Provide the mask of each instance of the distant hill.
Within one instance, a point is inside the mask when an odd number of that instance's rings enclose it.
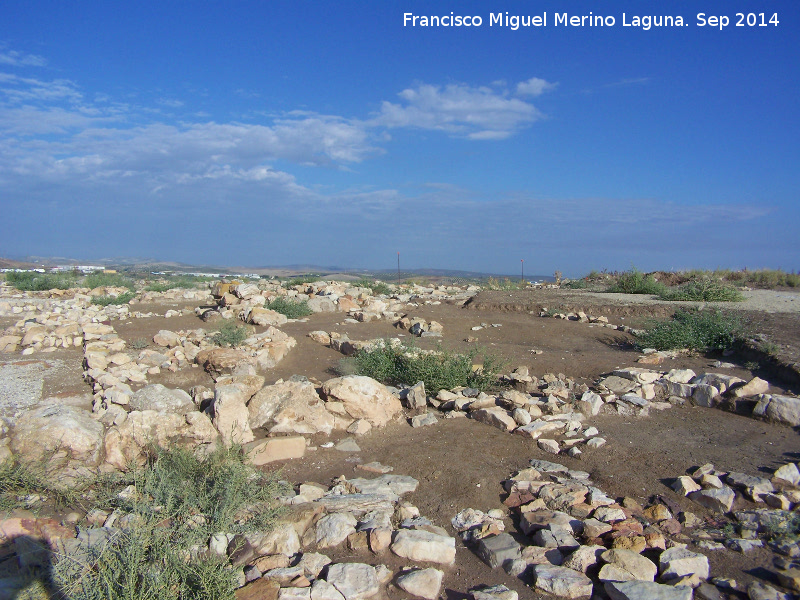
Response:
[[[43,266],[92,264],[123,270],[143,272],[157,271],[231,273],[250,273],[267,276],[288,277],[309,274],[316,274],[326,278],[341,276],[348,279],[363,277],[374,277],[390,282],[397,279],[397,271],[392,269],[375,270],[371,269],[356,269],[340,266],[325,266],[305,264],[297,264],[253,267],[251,266],[191,264],[138,257],[119,257],[88,260],[63,257],[50,257],[28,256],[21,260],[16,260],[0,258],[0,268],[33,268]],[[520,274],[485,273],[487,272],[429,268],[404,269],[400,270],[402,279],[418,277],[449,281],[462,279],[467,280],[485,279],[489,277],[518,279]],[[548,281],[554,280],[552,276],[526,274],[525,279],[531,281],[541,280]]]

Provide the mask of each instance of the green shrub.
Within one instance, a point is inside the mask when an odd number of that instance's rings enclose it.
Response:
[[[366,278],[361,278],[353,283],[354,286],[370,289],[373,295],[391,295],[394,293],[391,287],[387,284],[383,282]]]
[[[69,289],[78,286],[78,278],[73,272],[61,273],[16,272],[10,271],[5,274],[7,282],[20,291],[45,291],[55,289]]]
[[[300,276],[288,280],[284,282],[285,287],[292,287],[296,285],[302,285],[314,282],[319,281],[321,276],[312,274]]]
[[[394,345],[387,342],[376,349],[360,351],[349,360],[354,374],[365,375],[387,384],[397,385],[401,384],[412,385],[422,380],[427,390],[434,393],[440,390],[462,386],[485,390],[498,386],[498,376],[503,364],[497,357],[482,353],[475,349],[464,355],[441,349],[433,353],[426,353],[412,346]],[[473,362],[480,355],[483,360],[483,367],[475,372],[472,368]]]
[[[284,315],[288,318],[296,319],[311,315],[313,312],[309,306],[307,301],[303,300],[290,300],[282,296],[279,296],[265,304],[265,308],[275,311]]]
[[[741,292],[732,286],[726,285],[719,281],[708,278],[703,278],[691,281],[677,288],[671,289],[667,289],[658,296],[662,299],[676,301],[730,302],[739,302],[745,299]]]
[[[114,305],[120,305],[129,303],[136,295],[131,291],[127,291],[117,296],[106,295],[98,296],[92,298],[92,304],[103,306]]]
[[[249,335],[247,327],[236,322],[235,319],[225,319],[218,327],[216,332],[211,338],[214,343],[219,346],[236,347],[240,345]]]
[[[137,338],[131,342],[131,348],[137,350],[141,350],[149,347],[149,343],[147,339],[141,337]]]
[[[638,334],[637,345],[643,348],[654,348],[658,350],[666,350],[686,348],[701,351],[721,351],[734,348],[741,343],[745,334],[743,325],[737,316],[726,314],[719,311],[710,311],[682,310],[676,312],[670,321],[649,322],[644,331]]]
[[[493,277],[489,277],[483,287],[488,290],[503,291],[507,291],[525,289],[526,283],[519,279],[513,279],[506,277],[502,279]]]
[[[623,273],[618,276],[616,282],[607,291],[615,293],[660,295],[666,292],[666,286],[659,282],[651,275],[642,273],[634,267],[629,271]]]
[[[175,289],[194,289],[198,284],[208,280],[209,279],[190,275],[181,275],[164,280],[152,283],[145,287],[145,291],[159,292],[163,292]]]
[[[55,484],[46,459],[38,462],[20,462],[15,459],[8,459],[0,465],[0,511],[4,512],[17,508],[24,508],[29,498],[35,496],[45,498],[59,507],[66,507],[77,500],[79,493],[75,490],[59,486]]]
[[[134,284],[132,279],[119,273],[93,273],[86,276],[82,283],[83,286],[92,289],[99,287],[124,287],[133,290]]]
[[[236,572],[224,558],[212,556],[200,550],[206,547],[210,536],[218,532],[241,533],[270,531],[279,510],[276,498],[286,491],[274,475],[267,474],[247,465],[241,448],[227,449],[221,446],[202,459],[187,449],[154,449],[147,464],[132,474],[136,492],[130,499],[122,500],[116,495],[114,503],[106,508],[119,508],[127,514],[132,524],[113,533],[108,542],[95,544],[86,557],[70,557],[56,562],[54,569],[54,584],[61,597],[82,600],[108,599],[113,600],[223,598],[233,599],[236,586]]]
[[[575,279],[562,284],[561,287],[565,289],[585,289],[588,287],[588,283],[587,279]]]

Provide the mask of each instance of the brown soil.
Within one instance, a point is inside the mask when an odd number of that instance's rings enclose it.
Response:
[[[463,508],[502,508],[502,481],[534,458],[552,459],[571,468],[589,471],[595,483],[613,497],[631,496],[644,501],[658,494],[705,518],[714,518],[700,507],[670,491],[668,482],[693,467],[712,461],[718,469],[765,475],[786,462],[800,460],[800,438],[795,430],[720,411],[686,406],[655,412],[648,418],[601,416],[590,419],[609,443],[598,449],[585,451],[580,460],[547,455],[531,441],[467,419],[443,419],[436,425],[413,430],[404,420],[356,439],[362,451],[351,455],[321,448],[308,452],[307,458],[282,464],[282,477],[296,483],[307,481],[329,483],[338,476],[371,476],[355,469],[356,464],[378,461],[420,481],[419,489],[407,498],[436,524],[450,529],[450,519]],[[551,371],[589,382],[617,367],[634,366],[640,354],[632,349],[630,334],[593,325],[537,316],[542,308],[607,316],[612,323],[635,325],[645,318],[670,316],[674,305],[597,299],[585,294],[546,290],[481,293],[464,307],[446,303],[416,307],[409,314],[439,321],[444,327],[443,339],[414,339],[420,347],[443,347],[464,351],[475,345],[464,340],[475,337],[479,346],[506,359],[510,368],[526,364],[537,377]],[[357,341],[405,334],[386,321],[346,324],[342,314],[321,313],[280,328],[297,339],[297,346],[276,368],[266,373],[267,383],[299,373],[323,381],[335,375],[342,355],[311,340],[306,334],[314,330],[337,331]],[[447,598],[460,598],[473,585],[501,583],[520,592],[520,598],[539,598],[525,583],[486,566],[460,542],[455,566],[446,569]],[[771,552],[759,549],[744,555],[724,550],[706,553],[712,564],[712,575],[736,578],[742,588],[752,579],[769,575]],[[797,313],[746,313],[747,320],[769,340],[794,353],[800,340],[800,318]],[[154,317],[111,323],[127,342],[142,338],[149,340],[159,330],[214,328],[191,314],[173,318]],[[211,379],[197,367],[151,377],[150,382],[187,389],[197,383],[212,385]],[[80,380],[80,356],[76,350],[54,352],[54,356],[75,361],[75,375],[45,383],[45,393],[62,393],[87,387]],[[693,368],[696,372],[714,370],[713,363],[722,357],[682,356],[656,368]],[[405,565],[393,556],[349,555],[343,548],[331,556],[384,564],[395,570]],[[727,372],[747,379],[753,372],[741,366]],[[135,308],[163,313],[166,305]],[[794,384],[775,379],[778,391]],[[513,518],[508,519],[506,529],[516,534]],[[740,364],[753,358],[725,357]],[[482,323],[489,325],[477,331],[470,329]],[[316,438],[315,447],[328,439]],[[394,590],[391,597],[405,597]]]

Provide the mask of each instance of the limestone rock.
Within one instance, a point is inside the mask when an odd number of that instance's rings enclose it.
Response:
[[[144,451],[148,445],[155,444],[163,448],[167,447],[176,440],[183,437],[189,430],[185,416],[148,410],[130,412],[124,422],[109,429],[105,435],[104,444],[106,462],[120,470],[126,470],[144,459]]]
[[[229,446],[233,444],[243,444],[253,441],[254,435],[249,424],[249,412],[246,405],[247,393],[241,384],[231,384],[216,387],[213,405],[213,423],[219,432],[225,444]]]
[[[711,510],[722,513],[726,513],[730,511],[735,499],[735,493],[728,485],[721,488],[710,488],[692,492],[687,496],[692,500]]]
[[[602,554],[606,549],[604,546],[594,545],[588,546],[581,546],[563,560],[562,566],[584,573],[586,573],[589,568],[598,563]]]
[[[644,581],[607,581],[605,584],[605,591],[612,600],[692,600],[693,596],[693,592],[691,587],[664,585],[656,583]]]
[[[308,434],[321,433],[330,434],[334,427],[334,416],[326,409],[325,404],[318,395],[313,384],[306,380],[296,381],[291,380],[262,388],[250,400],[247,407],[249,415],[249,424],[251,428],[265,427],[272,433],[291,433]]]
[[[369,377],[353,375],[331,379],[325,382],[323,386],[323,391],[328,400],[341,402],[345,411],[354,419],[362,418],[368,420],[374,427],[381,427],[396,417],[402,410],[400,400],[388,392],[385,386]]]
[[[66,452],[70,459],[82,462],[88,465],[94,465],[98,463],[103,442],[104,428],[102,424],[92,418],[91,413],[69,405],[57,404],[46,404],[25,412],[18,418],[11,431],[11,449],[15,455],[24,460],[39,460],[49,458],[57,452]]]
[[[559,597],[570,598],[587,598],[591,596],[593,587],[591,580],[584,574],[565,567],[550,565],[538,564],[532,566],[536,589]]]
[[[129,404],[131,409],[139,411],[152,410],[162,413],[173,413],[182,415],[197,409],[190,395],[186,392],[180,389],[171,389],[159,384],[151,384],[136,391],[130,399]]]
[[[333,585],[322,579],[316,579],[312,585],[310,593],[311,595],[311,600],[344,600],[344,597]]]
[[[499,408],[485,408],[476,410],[470,412],[470,417],[475,420],[498,428],[504,431],[513,431],[517,426],[516,422],[506,411]]]
[[[708,579],[709,575],[709,565],[708,558],[703,554],[692,552],[687,549],[675,546],[665,551],[659,556],[660,573],[661,579],[665,581],[682,577],[689,575],[696,575],[699,579],[704,580]]]
[[[375,568],[370,565],[359,563],[340,563],[329,566],[326,580],[331,584],[344,596],[345,600],[362,600],[377,595],[380,591],[380,586]]]
[[[501,584],[491,586],[482,586],[469,590],[474,600],[518,600],[518,593]]]
[[[760,394],[766,394],[769,388],[769,383],[759,377],[755,377],[742,386],[736,387],[731,390],[732,395],[737,398],[754,396]]]
[[[212,348],[200,351],[195,358],[195,362],[201,366],[207,371],[214,374],[231,373],[237,366],[249,364],[255,366],[257,360],[247,351],[230,348]]]
[[[607,564],[602,567],[598,576],[601,581],[629,581],[633,580],[653,582],[657,571],[656,565],[645,557],[631,550],[613,549],[603,553],[601,557]]]
[[[288,437],[283,437],[269,438],[248,443],[244,446],[249,462],[255,466],[260,466],[272,462],[303,457],[306,449],[306,440],[301,436],[292,436]]]
[[[481,538],[478,542],[476,550],[478,556],[492,568],[503,567],[507,562],[520,558],[521,554],[521,549],[519,545],[509,533],[501,533],[500,534]]]
[[[769,420],[794,426],[800,425],[800,398],[782,395],[772,395],[764,394],[760,398],[753,412],[753,416],[762,416]]]
[[[345,540],[350,534],[355,533],[357,522],[353,514],[343,512],[330,514],[323,517],[317,522],[316,529],[316,540],[318,548],[326,548],[336,546]]]
[[[795,463],[787,463],[775,471],[773,478],[781,482],[785,482],[795,486],[800,485],[800,471]]]
[[[398,530],[395,536],[390,548],[396,555],[416,561],[425,561],[443,564],[453,564],[456,552],[454,538],[440,535],[421,530]]]
[[[403,590],[413,595],[431,600],[435,600],[438,596],[444,574],[442,571],[432,568],[425,569],[416,569],[399,575],[396,580],[397,585]]]
[[[260,307],[255,307],[250,310],[248,317],[248,322],[255,325],[262,326],[277,326],[285,324],[288,320],[286,316],[273,310]]]

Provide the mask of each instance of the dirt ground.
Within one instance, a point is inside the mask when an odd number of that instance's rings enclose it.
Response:
[[[692,468],[711,461],[718,469],[765,475],[786,462],[800,460],[800,438],[795,430],[712,409],[685,406],[652,412],[648,418],[597,416],[589,421],[609,443],[576,459],[545,454],[534,442],[467,419],[442,419],[435,425],[414,430],[403,420],[356,439],[361,452],[345,453],[319,447],[327,438],[315,438],[305,458],[280,465],[282,477],[296,484],[309,480],[327,484],[337,477],[371,476],[355,469],[358,464],[376,461],[394,467],[394,473],[413,476],[421,482],[417,491],[406,497],[436,524],[450,529],[450,520],[459,510],[503,508],[502,482],[535,458],[552,460],[590,473],[593,481],[611,497],[631,496],[642,502],[659,495],[704,518],[713,519],[704,509],[670,490],[669,482]],[[606,315],[612,323],[636,326],[648,318],[669,316],[675,307],[665,303],[640,302],[628,296],[621,299],[572,292],[527,290],[515,292],[483,292],[463,307],[446,303],[415,307],[409,314],[439,321],[445,327],[442,339],[415,339],[420,347],[443,347],[463,351],[476,345],[507,360],[509,370],[521,364],[529,367],[532,374],[561,373],[588,383],[616,368],[635,365],[640,354],[633,349],[631,335],[595,325],[538,316],[543,307],[561,311],[582,310],[595,316]],[[336,331],[358,341],[403,335],[387,321],[344,323],[345,314],[320,312],[302,321],[288,323],[280,328],[297,339],[297,345],[277,367],[265,373],[268,383],[297,374],[322,381],[334,376],[342,355],[311,340],[306,333],[316,330]],[[474,585],[502,583],[519,592],[521,598],[544,598],[518,579],[489,568],[459,542],[455,566],[446,569],[445,596],[449,599],[466,598],[465,592]],[[800,313],[751,307],[743,314],[755,333],[760,333],[795,360],[800,339]],[[710,559],[712,575],[736,579],[741,590],[753,579],[770,578],[771,552],[759,548],[744,555],[727,550],[703,551]],[[800,389],[789,370],[771,368],[763,355],[755,372],[742,366],[754,357],[682,356],[656,368],[690,368],[696,371],[715,371],[715,360],[732,361],[739,366],[722,371],[748,379],[754,372],[774,382],[776,391]],[[172,318],[156,317],[111,323],[127,342],[151,338],[159,329],[181,330],[212,327],[191,314],[194,305],[157,305],[136,307],[163,313],[168,308],[187,308],[187,315]],[[75,364],[74,370],[45,378],[44,395],[87,393],[81,374],[79,350],[64,350],[50,355]],[[198,383],[213,385],[212,380],[199,367],[150,377],[150,382],[186,389]],[[367,554],[349,557],[398,570],[404,564],[390,553],[378,557]],[[507,530],[516,534],[513,518],[507,518]],[[330,556],[345,559],[348,550],[341,549]],[[21,359],[3,354],[0,363]],[[397,598],[406,596],[395,589],[390,595]],[[794,307],[794,299],[785,299],[785,305]],[[476,332],[471,328],[483,324],[488,325]],[[27,359],[46,359],[42,354]]]

